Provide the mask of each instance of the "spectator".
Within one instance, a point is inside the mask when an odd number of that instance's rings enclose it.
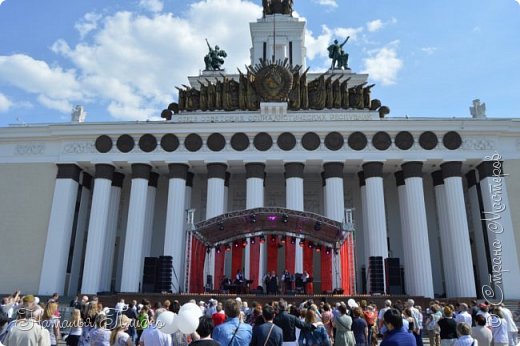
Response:
[[[88,344],[91,346],[110,346],[110,337],[111,335],[110,330],[107,329],[107,317],[103,314],[98,314],[95,320],[95,327],[88,334],[87,338],[84,338],[84,344]]]
[[[295,343],[297,339],[296,336],[296,328],[301,329],[301,332],[308,331],[312,331],[312,326],[303,322],[298,318],[292,315],[288,314],[287,309],[287,302],[281,298],[278,304],[278,313],[274,319],[274,323],[282,329],[283,333],[283,339],[284,343]]]
[[[427,321],[426,330],[427,328],[430,344],[432,346],[440,346],[440,328],[438,325],[438,321],[442,318],[442,314],[440,310],[440,306],[437,304],[432,304],[429,309],[430,311],[429,316]]]
[[[18,310],[16,322],[10,330],[5,341],[5,346],[17,346],[21,345],[40,346],[50,346],[51,344],[50,336],[48,330],[43,327],[39,324],[39,315],[34,317],[34,306],[32,309],[28,308],[22,308]]]
[[[452,346],[455,342],[457,338],[457,334],[456,327],[457,323],[453,318],[453,311],[448,305],[444,309],[444,317],[439,320],[437,324],[438,324],[440,328],[440,332],[441,346]]]
[[[332,324],[333,316],[330,305],[328,303],[324,303],[323,306],[323,311],[321,315],[321,319],[324,325],[330,339],[332,340],[333,334],[333,326]]]
[[[353,309],[353,314],[354,318],[352,322],[352,330],[354,335],[355,341],[355,346],[369,346],[368,341],[368,326],[365,319],[361,317],[363,314],[361,308],[357,307]],[[340,307],[341,311],[346,311],[346,309]]]
[[[249,344],[252,338],[252,327],[249,325],[239,320],[240,310],[240,304],[237,300],[229,299],[225,302],[224,309],[227,319],[224,323],[216,327],[213,332],[213,339],[222,345],[233,346],[244,346]]]
[[[220,304],[218,304],[216,308],[216,312],[211,316],[211,318],[213,322],[213,326],[215,327],[225,322],[226,316],[223,310],[222,309],[222,305]]]
[[[329,346],[331,345],[329,337],[325,328],[322,322],[318,322],[316,314],[313,309],[309,309],[306,314],[305,321],[307,324],[311,324],[316,328],[313,330],[302,330],[298,339],[298,346],[309,345],[314,345]]]
[[[473,322],[472,321],[472,317],[470,313],[468,312],[469,308],[467,304],[463,303],[462,302],[459,306],[459,312],[455,317],[455,321],[458,323],[465,323],[471,326]]]
[[[147,304],[140,309],[140,311],[138,315],[136,328],[137,334],[137,343],[139,343],[140,338],[143,332],[148,326],[150,318],[149,315],[149,308]]]
[[[500,307],[503,313],[504,317],[508,324],[508,331],[509,345],[516,346],[518,342],[518,329],[514,320],[512,313],[509,309],[505,307],[503,303],[502,304],[501,302]]]
[[[206,316],[202,316],[199,320],[199,325],[196,332],[200,337],[200,339],[196,341],[191,342],[190,345],[203,346],[219,346],[221,345],[210,337],[212,333],[214,328],[211,318]]]
[[[60,326],[60,319],[56,315],[58,308],[58,304],[52,301],[48,303],[44,310],[43,316],[41,324],[45,328],[49,331],[50,338],[50,342],[51,346],[56,346],[59,339],[61,339]]]
[[[130,324],[127,332],[132,340],[133,343],[136,343],[137,339],[137,335],[136,326],[138,316],[137,313],[135,305],[135,301],[131,301],[133,302],[129,303],[128,308],[122,313],[125,315],[130,319]]]
[[[132,342],[129,335],[125,332],[130,324],[130,320],[126,315],[121,315],[117,317],[116,327],[112,331],[110,337],[110,344],[113,346],[133,346]]]
[[[508,331],[508,324],[501,309],[496,309],[493,314],[491,318],[491,329],[493,336],[493,346],[508,346],[509,342]]]
[[[277,326],[273,323],[274,315],[274,310],[271,306],[266,304],[262,310],[262,315],[265,322],[262,324],[254,327],[252,337],[251,346],[281,346],[283,343],[283,332],[281,328]]]
[[[462,323],[458,323],[456,328],[457,330],[458,338],[454,345],[455,346],[479,346],[478,341],[477,341],[470,335],[471,333],[471,325],[464,322],[460,322]]]
[[[72,313],[71,322],[71,327],[68,336],[66,340],[66,344],[69,346],[78,346],[79,344],[82,333],[82,325],[81,314],[80,310],[75,308]]]
[[[403,319],[399,310],[393,308],[386,311],[383,316],[384,322],[386,327],[388,331],[385,336],[380,346],[416,346],[416,342],[415,337],[406,330],[403,329]]]
[[[139,345],[144,346],[172,346],[172,340],[171,335],[163,333],[160,329],[160,327],[150,323],[146,329],[143,332],[140,339]],[[159,315],[166,310],[156,310],[156,317],[158,318]]]
[[[471,336],[477,341],[479,346],[491,346],[493,336],[491,330],[486,326],[487,322],[483,315],[474,315],[476,316],[475,320],[476,326],[472,328]]]

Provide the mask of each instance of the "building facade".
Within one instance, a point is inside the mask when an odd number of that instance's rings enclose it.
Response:
[[[215,288],[221,275],[233,276],[237,266],[258,285],[268,268],[282,273],[290,259],[290,272],[313,272],[315,292],[344,287],[346,255],[341,250],[328,254],[286,243],[272,251],[263,246],[253,256],[250,243],[240,249],[240,264],[233,264],[234,250],[223,256],[218,266],[217,248],[208,249],[203,273],[188,271],[187,239],[196,223],[231,212],[266,207],[279,207],[294,211],[314,213],[343,224],[347,209],[354,214],[353,247],[354,270],[350,272],[357,293],[370,292],[370,258],[399,259],[399,285],[409,295],[520,299],[520,253],[520,182],[515,178],[520,172],[520,125],[519,119],[461,118],[381,118],[377,109],[353,107],[291,110],[288,102],[260,101],[257,110],[176,110],[170,120],[151,122],[73,123],[0,127],[1,258],[4,264],[0,269],[0,293],[20,289],[41,294],[112,291],[135,292],[142,290],[143,264],[145,256],[173,256],[173,290],[188,291],[185,274],[213,277]],[[253,65],[272,54],[292,66],[300,66],[299,76],[305,72],[304,22],[283,13],[273,13],[251,24]],[[362,86],[368,77],[346,69],[308,75],[308,82],[335,75],[339,82],[348,79],[350,87]],[[238,81],[242,76],[207,70],[199,76],[189,77],[190,87],[199,92],[202,84],[225,78]],[[194,212],[193,224],[187,223],[187,210]],[[332,282],[325,284],[326,271],[332,274]],[[389,280],[385,280],[385,292],[391,292]]]

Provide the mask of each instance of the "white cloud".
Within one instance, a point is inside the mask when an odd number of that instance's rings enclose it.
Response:
[[[374,32],[380,30],[383,26],[383,22],[379,19],[374,20],[369,22],[367,22],[367,30],[370,32]]]
[[[382,83],[382,85],[390,85],[396,83],[397,75],[403,66],[403,61],[397,57],[397,49],[399,41],[390,42],[387,46],[369,52],[369,56],[364,61],[364,71],[361,72],[370,74],[371,79]]]
[[[386,26],[390,24],[393,24],[397,23],[397,19],[393,16],[391,19],[385,22],[384,22],[380,19],[376,19],[368,22],[366,23],[367,29],[370,32],[375,32],[380,30]]]
[[[307,53],[307,58],[312,60],[316,57],[328,58],[328,46],[336,39],[342,43],[346,38],[350,36],[349,42],[356,41],[358,36],[363,30],[363,28],[337,28],[331,29],[325,25],[322,26],[322,32],[318,36],[314,36],[312,32],[308,30],[306,31],[305,42]]]
[[[434,54],[437,49],[436,47],[424,47],[420,49],[422,50],[421,51],[427,54],[427,55],[431,55]]]
[[[516,1],[520,6],[520,0],[515,0]]]
[[[320,5],[332,8],[334,8],[338,7],[336,0],[314,0],[314,2],[319,4]]]
[[[6,0],[0,0],[0,5],[2,5],[2,3]]]
[[[53,109],[63,113],[69,113],[72,109],[73,108],[72,104],[65,99],[54,99],[49,97],[45,95],[40,94],[37,98],[38,102],[42,105],[50,109]]]
[[[5,112],[9,110],[13,104],[4,94],[0,93],[0,112]]]
[[[163,2],[160,0],[140,0],[138,5],[142,8],[151,12],[161,12],[163,9]]]
[[[103,17],[101,16],[103,15],[92,12],[88,12],[90,13],[85,14],[83,18],[77,23],[75,25],[75,29],[80,33],[80,37],[83,39],[86,35],[92,31],[97,29],[98,25],[98,21]]]

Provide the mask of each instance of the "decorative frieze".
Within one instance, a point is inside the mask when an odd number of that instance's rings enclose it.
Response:
[[[19,144],[15,146],[15,155],[22,156],[27,156],[40,155],[44,154],[45,150],[45,144],[39,143],[27,143],[25,144]]]

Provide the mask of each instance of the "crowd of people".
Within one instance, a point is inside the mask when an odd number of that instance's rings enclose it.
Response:
[[[430,346],[504,346],[517,345],[518,330],[510,310],[502,304],[495,305],[473,302],[470,307],[465,303],[452,305],[433,300],[425,310],[410,299],[404,302],[385,300],[384,306],[378,307],[373,302],[348,300],[331,305],[324,299],[318,302],[307,300],[297,304],[290,304],[282,298],[264,305],[253,302],[249,304],[238,297],[220,302],[213,298],[205,302],[190,301],[200,306],[201,314],[196,332],[184,335],[180,330],[168,335],[162,331],[159,316],[167,310],[178,314],[181,307],[180,302],[167,300],[153,304],[148,300],[126,302],[122,299],[113,308],[103,307],[97,297],[76,297],[69,305],[70,316],[61,316],[59,306],[59,295],[54,295],[45,304],[32,295],[21,296],[17,293],[3,299],[0,314],[0,345],[36,345],[40,346],[57,345],[60,340],[65,340],[67,345],[88,345],[103,346],[108,345],[181,346],[186,345],[261,346],[276,345],[373,346],[379,344],[383,346],[423,346],[423,337],[428,337]]]

